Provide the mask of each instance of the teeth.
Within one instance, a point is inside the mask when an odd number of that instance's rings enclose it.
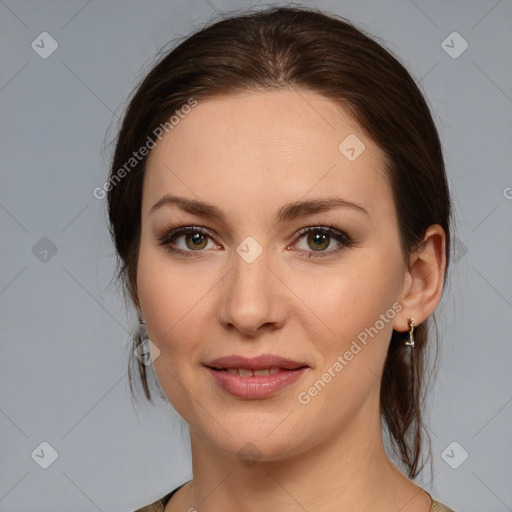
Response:
[[[255,376],[258,375],[268,375],[270,374],[270,370],[268,369],[263,369],[261,370],[254,370],[253,373]]]
[[[281,368],[275,368],[256,370],[253,371],[249,369],[245,369],[241,368],[240,369],[234,368],[227,368],[226,371],[231,374],[245,377],[258,376],[265,376],[271,374],[275,374],[279,372]]]

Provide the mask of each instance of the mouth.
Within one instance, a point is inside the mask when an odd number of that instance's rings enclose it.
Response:
[[[261,399],[270,397],[297,382],[310,369],[309,365],[277,356],[267,354],[250,358],[239,356],[230,356],[214,360],[204,365],[215,383],[221,391],[232,397],[244,399]]]
[[[204,365],[218,388],[229,395],[244,399],[263,399],[274,395],[285,388],[297,382],[305,373],[311,369],[307,364],[272,354],[263,354],[257,356],[247,357],[239,355],[226,356],[210,361]]]

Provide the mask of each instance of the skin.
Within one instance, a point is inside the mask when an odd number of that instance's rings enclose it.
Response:
[[[200,512],[280,510],[284,512],[358,510],[426,512],[430,509],[430,496],[395,468],[384,453],[379,414],[380,378],[393,329],[407,334],[410,317],[418,325],[432,313],[442,297],[445,233],[439,225],[428,228],[422,249],[408,256],[401,254],[395,206],[385,173],[385,156],[347,111],[322,96],[306,91],[281,90],[238,94],[202,100],[150,153],[143,189],[141,238],[135,298],[151,339],[161,352],[153,363],[160,384],[171,404],[189,425],[194,479],[176,493],[164,511],[195,509]],[[300,380],[270,398],[246,400],[234,397],[218,388],[203,364],[217,357],[234,354],[250,356],[264,353],[281,355],[311,366]],[[298,401],[298,394],[309,389],[365,329],[374,324],[396,302],[402,308],[306,406]],[[367,213],[344,206],[277,223],[276,212],[287,202],[339,196],[362,207]],[[173,204],[149,211],[166,193],[213,204],[225,213],[225,221],[185,212]],[[199,225],[212,233],[195,246],[191,235],[182,234],[173,240],[174,246],[193,253],[190,258],[170,252],[157,240],[171,228]],[[297,234],[303,227],[330,225],[352,238],[352,245],[344,246],[331,236],[325,244]],[[337,148],[348,134],[355,134],[367,147],[355,161],[349,161]],[[248,264],[235,250],[248,235],[254,238],[264,251],[254,262]],[[258,448],[259,458],[253,466],[241,461],[237,454],[249,441]],[[322,251],[325,257],[307,258]]]

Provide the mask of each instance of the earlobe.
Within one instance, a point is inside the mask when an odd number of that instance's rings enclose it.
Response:
[[[446,255],[445,251],[446,237],[444,229],[440,225],[436,224],[430,226],[426,231],[423,242],[419,248],[410,256],[407,277],[404,281],[404,288],[401,303],[403,307],[399,314],[395,318],[393,329],[401,333],[409,330],[409,318],[414,318],[415,325],[419,325],[431,315],[441,300],[444,284],[444,277],[446,265]]]

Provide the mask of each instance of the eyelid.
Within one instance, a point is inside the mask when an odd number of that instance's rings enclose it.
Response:
[[[352,241],[348,235],[344,232],[337,229],[331,224],[330,226],[324,225],[313,225],[305,227],[300,230],[294,236],[297,238],[303,237],[302,236],[311,232],[320,231],[324,232],[334,237],[344,238],[347,243],[352,243]]]
[[[196,253],[200,254],[206,252],[202,250],[198,251],[187,251],[180,249],[170,247],[171,241],[172,240],[184,235],[191,233],[200,233],[208,237],[213,241],[216,235],[212,236],[212,231],[204,227],[189,225],[185,225],[174,228],[168,228],[164,230],[162,235],[157,237],[159,244],[165,247],[165,249],[175,254],[190,255]]]
[[[334,228],[332,224],[328,226],[324,225],[314,225],[303,228],[295,235],[297,241],[293,242],[294,245],[299,242],[302,237],[310,233],[321,232],[325,233],[336,240],[340,246],[336,249],[332,249],[324,251],[305,251],[298,248],[298,252],[306,254],[308,258],[321,258],[336,255],[353,244],[353,240],[344,232],[335,228]]]

